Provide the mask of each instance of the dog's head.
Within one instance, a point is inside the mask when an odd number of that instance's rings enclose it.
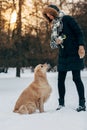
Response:
[[[36,66],[34,72],[37,73],[37,72],[46,73],[49,67],[49,65],[45,63],[46,64],[40,64]]]

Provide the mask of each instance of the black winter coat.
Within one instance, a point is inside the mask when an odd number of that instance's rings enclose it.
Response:
[[[63,44],[64,48],[61,48],[60,44],[59,47],[58,62],[58,67],[57,65],[58,71],[65,71],[76,70],[80,70],[84,68],[84,63],[82,58],[81,60],[78,54],[78,49],[80,45],[83,45],[84,47],[83,35],[81,30],[76,21],[70,16],[65,15],[65,17],[64,15],[62,20],[63,24],[63,29],[61,33],[64,33],[62,34],[66,35],[66,40],[65,38]]]

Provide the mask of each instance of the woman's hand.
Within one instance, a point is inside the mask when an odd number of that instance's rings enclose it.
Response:
[[[63,41],[63,39],[59,36],[56,40],[57,45],[62,43]]]
[[[84,46],[79,46],[78,55],[79,53],[80,58],[83,58],[85,55],[85,51]]]

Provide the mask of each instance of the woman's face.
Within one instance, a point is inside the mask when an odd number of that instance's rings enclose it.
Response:
[[[50,15],[52,14],[47,13],[47,15],[52,21],[54,18],[54,16]]]

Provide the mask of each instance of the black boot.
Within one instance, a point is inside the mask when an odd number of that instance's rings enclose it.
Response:
[[[59,99],[59,105],[57,109],[55,110],[59,110],[64,107],[64,99]]]
[[[80,100],[79,102],[79,106],[76,110],[78,111],[76,112],[85,111],[86,111],[85,100]]]

